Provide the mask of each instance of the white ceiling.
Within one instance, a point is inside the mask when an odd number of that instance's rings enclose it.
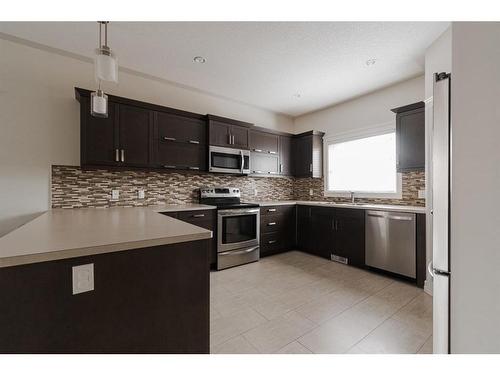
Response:
[[[109,26],[109,44],[118,56],[120,66],[207,92],[281,113],[296,116],[346,100],[424,73],[424,51],[449,25],[445,22],[112,22]],[[97,45],[97,23],[89,22],[52,22],[26,23],[2,22],[0,32],[91,58]],[[203,56],[208,60],[205,64],[193,63],[193,56]],[[377,60],[375,65],[367,66],[366,61],[373,58]]]

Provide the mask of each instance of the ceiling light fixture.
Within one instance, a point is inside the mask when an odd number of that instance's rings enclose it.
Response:
[[[293,97],[298,99],[301,98],[301,94],[299,93],[295,93],[294,95],[293,93]]]
[[[98,21],[99,32],[98,33],[98,48],[94,51],[96,53],[94,62],[95,74],[95,78],[98,84],[98,88],[97,91],[91,93],[91,106],[90,111],[92,116],[106,118],[108,117],[108,97],[101,89],[101,84],[103,81],[118,83],[118,65],[116,57],[107,44],[107,28],[109,21]],[[104,34],[102,33],[104,27]]]
[[[194,62],[203,64],[207,61],[206,58],[205,58],[201,56],[195,56],[193,60]]]
[[[376,62],[377,60],[373,58],[372,59],[368,59],[366,62],[366,65],[369,66],[373,66]]]

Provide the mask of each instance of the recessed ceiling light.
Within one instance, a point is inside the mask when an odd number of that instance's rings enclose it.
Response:
[[[201,56],[195,56],[193,60],[194,62],[203,64],[204,63],[207,61],[206,58],[205,58]]]
[[[300,93],[297,93],[293,94],[293,97],[299,99],[297,98],[301,98],[301,94]]]
[[[366,65],[368,66],[372,66],[376,63],[376,59],[371,58],[373,59],[369,59],[366,61]]]

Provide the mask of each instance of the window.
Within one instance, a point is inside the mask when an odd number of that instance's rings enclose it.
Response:
[[[396,172],[396,142],[395,131],[390,132],[346,141],[332,141],[327,143],[327,173],[325,195],[342,196],[350,192],[355,192],[358,197],[401,198],[401,175]]]

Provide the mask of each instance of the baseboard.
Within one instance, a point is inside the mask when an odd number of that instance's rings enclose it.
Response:
[[[425,280],[424,285],[424,291],[428,294],[432,296],[433,294],[433,284],[432,280]]]

